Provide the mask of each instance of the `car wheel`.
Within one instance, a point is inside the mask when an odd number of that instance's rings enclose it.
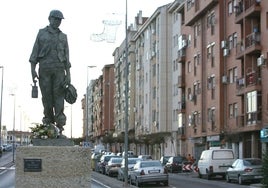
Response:
[[[139,187],[140,185],[140,184],[136,178],[136,187]]]
[[[201,178],[202,178],[202,173],[201,175],[200,171],[198,171],[198,177]]]
[[[164,186],[168,186],[169,185],[168,181],[165,181],[164,184]]]
[[[243,183],[243,181],[241,176],[239,174],[238,178],[238,182],[241,186]]]
[[[207,180],[210,180],[211,179],[211,175],[209,173],[207,169],[206,172],[207,173],[206,176]]]
[[[228,174],[226,174],[226,182],[230,183],[231,181]]]
[[[129,180],[130,185],[133,185],[133,182],[131,178]]]

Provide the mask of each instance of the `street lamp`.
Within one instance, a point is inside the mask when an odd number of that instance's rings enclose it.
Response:
[[[13,164],[15,160],[15,114],[16,108],[15,110],[16,106],[15,107],[16,103],[16,98],[15,91],[12,91],[14,92],[9,95],[13,96],[13,102],[14,100],[13,104],[14,102],[13,106],[14,104],[13,111],[13,129],[12,144],[12,148],[13,156],[12,160],[13,158]]]
[[[1,101],[0,106],[0,147],[2,144],[2,108],[3,94],[3,80],[4,68],[5,67],[1,66],[0,67],[2,71],[1,87],[1,96],[0,103]]]
[[[87,79],[86,94],[86,106],[85,104],[86,108],[86,112],[85,110],[86,114],[86,136],[85,134],[86,139],[85,139],[87,143],[88,141],[88,86],[89,82],[88,77],[89,68],[93,68],[97,67],[93,65],[91,66],[87,66]]]
[[[129,73],[128,58],[128,23],[127,21],[128,17],[127,12],[128,14],[128,9],[127,11],[128,5],[127,0],[126,0],[125,4],[126,8],[125,19],[125,78],[126,76],[125,81],[125,129],[124,146],[125,154],[124,159],[125,159],[124,178],[125,182],[123,186],[128,187],[128,149],[128,99],[129,91],[128,93],[129,88],[128,77]]]

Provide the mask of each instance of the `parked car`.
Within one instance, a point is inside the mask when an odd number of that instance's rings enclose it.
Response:
[[[150,155],[140,155],[137,157],[143,160],[152,160],[152,156]]]
[[[99,162],[98,163],[98,169],[100,173],[105,174],[106,174],[105,169],[106,171],[105,167],[108,163],[109,160],[113,157],[121,158],[120,156],[114,155],[102,155]]]
[[[134,165],[132,173],[130,175],[130,184],[134,184],[135,185],[138,187],[143,184],[148,183],[155,183],[159,184],[162,183],[166,186],[168,186],[169,182],[169,177],[167,172],[162,165],[159,160],[142,160],[140,161],[139,161]]]
[[[99,171],[98,168],[98,161],[100,160],[101,154],[99,153],[93,153],[91,156],[91,169],[94,171]]]
[[[187,160],[185,157],[181,156],[173,156],[169,158],[165,166],[165,167],[167,171],[172,173],[177,172],[182,172],[182,165],[184,161],[188,161]]]
[[[110,176],[114,176],[116,175],[117,177],[118,173],[119,168],[120,170],[122,159],[123,161],[123,158],[113,157],[108,161],[108,162],[106,166],[105,167],[105,171],[106,175]]]
[[[160,159],[161,164],[164,166],[166,165],[164,164],[166,164],[168,160],[171,156],[162,156]]]
[[[12,151],[13,148],[12,145],[8,144],[3,144],[2,147],[3,147],[3,151]]]
[[[260,182],[263,178],[263,174],[262,163],[261,159],[257,158],[245,158],[243,159],[239,159],[235,160],[233,164],[227,169],[226,174],[226,180],[227,182],[231,182],[233,180],[237,181],[240,184],[242,184],[247,181],[252,182]]]
[[[198,170],[199,176],[201,179],[204,175],[208,179],[217,175],[219,175],[225,178],[226,172],[226,171],[230,165],[234,162],[235,159],[233,151],[230,149],[212,149],[208,150],[204,150],[201,154],[200,158],[198,162]]]
[[[134,166],[138,160],[139,161],[143,159],[141,159],[136,157],[137,158],[128,158],[128,178],[129,178]],[[123,160],[122,160],[120,169],[118,171],[118,180],[120,180],[124,181],[125,179],[124,170],[125,172],[125,160],[123,157]]]

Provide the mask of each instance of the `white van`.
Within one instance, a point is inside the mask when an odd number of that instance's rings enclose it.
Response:
[[[225,177],[225,176],[227,168],[231,166],[235,159],[233,151],[230,149],[210,149],[208,150],[204,150],[202,153],[200,158],[198,162],[198,169],[199,177],[201,178],[206,175],[207,179],[210,179],[211,177],[215,177],[217,175],[221,175],[224,179]]]

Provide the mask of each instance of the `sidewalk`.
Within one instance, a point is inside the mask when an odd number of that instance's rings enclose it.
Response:
[[[183,175],[194,178],[198,178],[199,176],[197,172],[185,172],[187,173],[182,173],[179,175]],[[250,186],[248,187],[253,188],[263,188],[264,187],[261,183],[258,183],[254,184],[250,184]]]
[[[111,188],[121,188],[125,187],[125,182],[117,180],[117,179],[113,177],[105,176],[105,178],[103,178],[103,175],[99,173],[92,171],[91,174],[91,181],[96,181],[98,184],[99,182],[98,180],[102,179],[101,180],[100,184],[101,183],[107,186],[104,187]],[[134,188],[137,186],[129,185],[128,184],[127,188]]]

